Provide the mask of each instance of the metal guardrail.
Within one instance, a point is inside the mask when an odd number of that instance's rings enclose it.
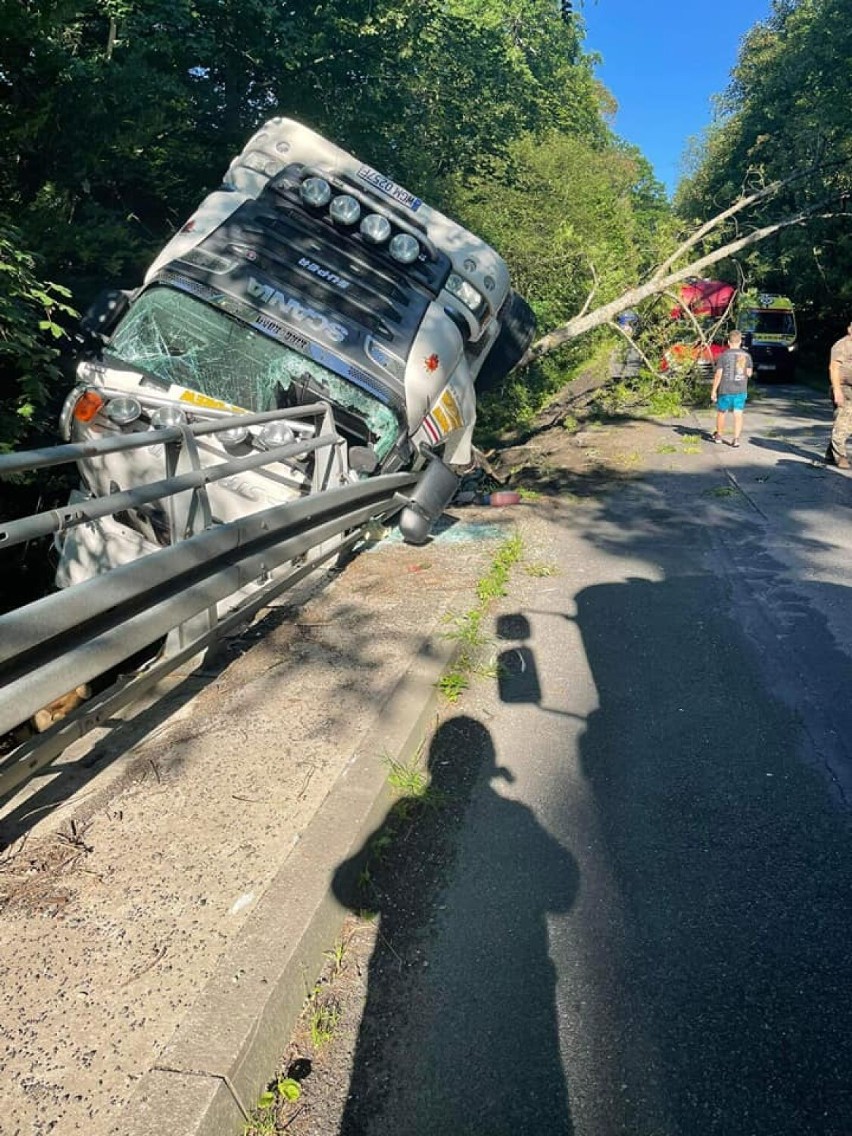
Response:
[[[150,484],[0,525],[0,549],[152,501],[190,492],[192,500],[186,511],[186,539],[0,616],[0,735],[12,731],[66,692],[109,671],[163,638],[167,649],[142,672],[95,697],[44,733],[26,741],[0,761],[0,798],[59,756],[64,748],[240,625],[322,564],[355,544],[370,521],[387,518],[401,509],[420,474],[404,473],[379,475],[351,484],[328,488],[341,442],[329,406],[319,404],[301,409],[231,417],[179,427],[128,434],[96,442],[0,456],[0,474],[43,468],[98,454],[165,443],[183,448],[194,468]],[[311,493],[223,524],[214,524],[204,495],[210,482],[309,452],[315,453]],[[277,419],[297,419],[312,416],[322,418],[322,427],[312,437],[201,468],[195,443],[195,436]],[[233,611],[220,618],[216,606],[241,591],[246,594]]]

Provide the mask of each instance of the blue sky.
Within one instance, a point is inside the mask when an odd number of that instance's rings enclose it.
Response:
[[[690,137],[699,135],[712,119],[711,96],[724,91],[743,36],[755,23],[771,15],[771,0],[714,0],[710,3],[685,3],[681,0],[587,0],[574,6],[586,24],[585,51],[598,53],[604,58],[596,72],[620,105],[613,127],[618,135],[638,146],[653,165],[658,178],[671,194],[681,174],[681,160]]]

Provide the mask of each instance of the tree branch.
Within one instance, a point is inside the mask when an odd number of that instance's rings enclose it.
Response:
[[[661,278],[654,277],[590,313],[576,316],[532,344],[517,365],[517,369],[522,369],[573,339],[608,322],[625,309],[633,307],[652,296],[661,293],[692,276],[699,276],[706,268],[751,246],[784,229],[811,219],[827,219],[850,214],[821,212],[829,202],[822,203],[755,230],[718,248],[684,267]]]
[[[658,369],[649,359],[637,344],[632,335],[614,320],[609,320],[608,325],[626,339],[629,344],[634,348],[639,355],[649,371],[654,372]]]
[[[776,180],[763,188],[745,196],[740,196],[732,205],[703,224],[665,260],[654,270],[651,279],[659,279],[683,255],[697,244],[703,237],[733,216],[750,206],[775,195],[782,189],[814,174],[849,163],[848,157],[825,164],[814,164],[803,170],[799,170],[785,178]]]
[[[579,316],[584,316],[588,311],[594,296],[599,286],[599,278],[595,268],[594,264],[590,262],[590,267],[593,278],[593,285],[579,314]]]

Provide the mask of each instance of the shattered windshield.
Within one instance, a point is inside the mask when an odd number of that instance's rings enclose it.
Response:
[[[321,365],[185,293],[160,286],[142,294],[118,326],[110,343],[109,352],[127,363],[139,367],[168,383],[178,385],[251,411],[262,412],[299,401],[310,402],[325,399],[362,420],[370,432],[377,457],[382,460],[395,442],[399,427],[394,411],[377,399]]]

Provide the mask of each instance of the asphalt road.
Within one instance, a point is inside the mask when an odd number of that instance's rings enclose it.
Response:
[[[848,1136],[852,1131],[852,948],[850,944],[852,759],[852,605],[849,600],[851,478],[813,462],[826,446],[828,402],[792,388],[776,388],[750,406],[742,449],[681,443],[712,424],[709,412],[690,423],[625,427],[625,449],[641,454],[642,474],[583,504],[573,500],[525,521],[525,538],[536,559],[559,568],[557,576],[518,576],[496,623],[502,665],[499,679],[480,684],[435,739],[429,760],[438,783],[454,767],[456,806],[430,859],[381,883],[382,937],[391,949],[374,957],[342,1133],[346,1136],[525,1136]]]

